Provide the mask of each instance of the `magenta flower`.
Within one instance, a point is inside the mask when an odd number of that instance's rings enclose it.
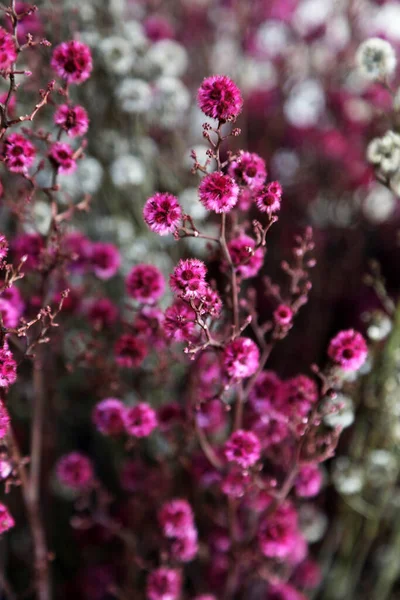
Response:
[[[160,510],[158,514],[158,519],[164,535],[169,538],[175,538],[184,537],[188,529],[194,529],[194,520],[192,508],[186,500],[182,499],[174,499],[165,503]]]
[[[88,238],[80,232],[76,231],[65,234],[63,241],[63,249],[65,253],[70,260],[69,266],[72,271],[79,273],[83,273],[90,263],[90,256],[92,245]]]
[[[150,573],[147,580],[147,585],[146,596],[147,600],[178,600],[181,592],[182,584],[182,580],[180,572],[178,570],[162,567]]]
[[[240,337],[228,343],[224,350],[223,359],[223,367],[228,376],[236,380],[245,378],[251,376],[256,372],[259,365],[259,351],[258,347],[250,338],[244,337]]]
[[[264,184],[267,174],[265,162],[260,156],[254,153],[246,152],[241,152],[237,159],[232,162],[229,167],[229,174],[234,177],[239,184],[247,185],[252,190],[259,190]]]
[[[80,84],[89,78],[92,70],[92,59],[90,50],[88,46],[78,41],[73,40],[71,41],[62,43],[55,48],[52,56],[51,65],[58,76],[65,80],[70,84]]]
[[[2,534],[14,527],[15,523],[15,522],[7,507],[4,504],[0,503],[0,534]]]
[[[125,428],[127,433],[132,436],[140,438],[149,436],[151,432],[155,429],[158,423],[157,420],[157,416],[154,410],[145,402],[142,402],[134,406],[127,408],[125,412]]]
[[[274,513],[266,518],[261,524],[258,535],[259,545],[260,549],[264,556],[281,560],[286,558],[292,553],[297,542],[298,535],[297,522],[297,516],[294,510],[282,504]]]
[[[3,145],[3,154],[5,165],[10,171],[20,173],[26,173],[33,163],[36,155],[36,150],[33,144],[25,137],[17,133],[13,133],[8,136]]]
[[[94,424],[100,433],[111,436],[123,433],[125,429],[125,413],[126,407],[121,400],[114,398],[106,398],[95,405],[92,414],[92,419]]]
[[[118,313],[117,307],[113,303],[110,299],[106,298],[99,298],[92,301],[89,305],[87,309],[87,315],[89,320],[94,326],[102,328],[109,327],[113,325],[117,319]]]
[[[90,256],[90,260],[93,271],[98,278],[102,280],[108,280],[116,274],[120,266],[121,260],[120,254],[117,247],[110,243],[99,242],[92,244]]]
[[[222,301],[217,291],[207,284],[204,294],[201,298],[201,301],[198,308],[201,314],[207,314],[214,318],[218,318],[222,310]]]
[[[92,464],[89,458],[78,452],[72,452],[60,458],[56,466],[57,477],[62,484],[74,490],[82,490],[89,487],[94,482],[94,472]]]
[[[279,398],[282,392],[282,380],[272,371],[263,371],[258,375],[249,395],[249,401],[252,407],[257,413],[264,414],[272,408],[276,408],[279,403]]]
[[[87,112],[83,107],[78,105],[74,106],[71,106],[64,104],[58,107],[55,113],[54,118],[55,124],[61,127],[65,131],[69,137],[84,136],[88,130],[89,124],[89,120]]]
[[[282,304],[277,307],[278,308],[274,311],[273,315],[275,323],[283,327],[287,326],[292,323],[293,317],[293,312],[290,306]]]
[[[20,315],[17,307],[12,304],[9,300],[4,299],[0,296],[0,314],[1,314],[4,326],[8,328],[13,328],[17,327],[19,320]]]
[[[236,430],[230,437],[224,445],[224,454],[227,460],[240,466],[245,469],[252,466],[259,460],[261,453],[261,448],[259,439],[252,431]]]
[[[243,101],[240,90],[234,82],[226,76],[216,75],[204,79],[199,89],[197,98],[199,106],[203,113],[212,118],[222,121],[234,120],[240,113],[243,105]]]
[[[136,333],[148,341],[152,345],[157,348],[161,347],[165,345],[163,324],[164,326],[164,314],[160,309],[149,306],[144,306],[136,315],[133,324],[134,329]]]
[[[9,349],[6,341],[1,349],[0,347],[0,388],[7,388],[11,385],[14,384],[17,378],[17,364],[14,358],[12,353]]]
[[[307,415],[311,408],[318,399],[318,389],[315,381],[304,375],[298,375],[284,382],[283,386],[282,395],[279,400],[279,409],[285,414],[289,416],[296,416],[303,417]]]
[[[196,556],[198,552],[198,537],[196,529],[189,529],[184,536],[174,539],[171,544],[171,555],[174,560],[185,563],[192,561]]]
[[[165,313],[164,330],[167,337],[177,342],[190,341],[193,337],[195,329],[195,322],[196,315],[192,308],[187,304],[181,300],[177,299],[174,304],[166,309]]]
[[[245,495],[246,491],[249,487],[251,480],[249,473],[245,471],[239,470],[237,471],[232,471],[225,476],[221,483],[221,489],[223,493],[230,497],[235,498],[241,498]]]
[[[68,174],[72,173],[76,170],[77,166],[76,161],[74,157],[74,152],[72,148],[69,144],[61,142],[55,142],[51,147],[48,155],[51,162],[54,166],[59,174]]]
[[[196,413],[196,420],[199,427],[200,427],[209,433],[215,433],[223,428],[226,422],[226,415],[227,415],[224,404],[217,398],[212,398],[201,403]],[[203,381],[201,385],[202,388]]]
[[[272,182],[263,188],[257,191],[256,198],[255,198],[257,207],[261,212],[266,213],[270,216],[280,210],[282,189],[278,182]]]
[[[294,582],[302,588],[311,589],[317,588],[320,583],[322,576],[320,567],[316,562],[310,559],[305,559],[296,569],[294,576]]]
[[[0,261],[5,259],[5,258],[7,255],[9,247],[8,242],[5,236],[4,235],[0,235]]]
[[[309,464],[301,467],[297,476],[295,483],[295,490],[298,497],[312,497],[317,495],[321,489],[322,481],[322,475],[321,471],[317,465]]]
[[[205,264],[200,259],[181,259],[170,276],[170,285],[173,291],[185,299],[195,298],[199,298],[205,294],[207,288],[205,278],[207,271]]]
[[[328,350],[328,355],[334,363],[346,371],[354,371],[359,369],[364,363],[367,357],[368,351],[367,345],[362,335],[353,329],[349,329],[338,333],[331,341]]]
[[[16,60],[17,56],[17,52],[15,42],[12,35],[7,32],[3,27],[0,27],[0,71],[4,71],[10,68]]]
[[[146,201],[143,211],[144,220],[150,229],[154,232],[162,236],[172,233],[178,228],[183,216],[182,209],[176,197],[169,193],[157,193]]]
[[[229,242],[228,247],[232,261],[235,267],[237,272],[243,279],[253,277],[256,275],[262,266],[263,262],[263,252],[261,248],[255,250],[255,241],[244,233]]]
[[[9,429],[10,417],[7,409],[3,401],[0,400],[0,438],[4,438],[7,434]]]
[[[207,175],[203,178],[199,186],[199,199],[206,209],[214,211],[217,213],[225,213],[230,211],[236,204],[238,200],[239,188],[233,178],[218,171]]]
[[[116,361],[119,366],[125,368],[134,368],[140,366],[148,354],[148,349],[145,342],[137,337],[130,334],[123,334],[117,341],[114,348]]]
[[[22,257],[27,256],[27,259],[24,263],[23,270],[27,270],[36,269],[39,264],[41,253],[44,247],[43,237],[39,234],[33,233],[31,234],[19,234],[14,240],[12,245],[15,261],[17,262],[21,261]]]
[[[140,264],[132,268],[125,281],[127,293],[133,298],[139,302],[144,303],[154,303],[163,295],[165,288],[165,281],[163,276],[159,269],[152,265]]]

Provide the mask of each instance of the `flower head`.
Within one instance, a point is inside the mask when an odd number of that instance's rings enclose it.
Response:
[[[105,435],[120,435],[125,429],[125,405],[119,399],[113,398],[106,398],[95,405],[92,414],[92,420],[99,432]]]
[[[17,364],[11,352],[8,347],[6,341],[1,349],[0,347],[0,388],[7,388],[11,385],[14,384],[17,378]]]
[[[15,42],[11,34],[10,34],[2,27],[0,27],[0,71],[4,71],[10,68],[12,64],[16,61],[17,56],[17,52]]]
[[[233,178],[218,171],[206,175],[202,180],[199,187],[199,199],[206,209],[215,211],[217,213],[223,213],[228,212],[234,207],[237,202],[239,193],[239,188]]]
[[[288,557],[293,551],[298,539],[297,516],[293,508],[287,505],[281,505],[272,515],[267,517],[261,524],[258,536],[260,549],[263,555],[269,558],[284,559]]]
[[[125,414],[125,428],[127,433],[132,436],[140,438],[149,436],[151,432],[155,429],[158,423],[157,420],[157,416],[155,412],[147,403],[142,402],[134,406],[127,408]]]
[[[158,519],[164,536],[171,538],[185,537],[187,530],[194,528],[194,520],[192,508],[186,500],[182,499],[174,499],[165,503],[160,510],[158,514]]]
[[[17,133],[12,133],[6,139],[3,146],[3,155],[5,164],[9,170],[13,172],[26,173],[33,163],[36,155],[36,150],[33,144],[25,137]]]
[[[290,306],[284,304],[280,304],[274,312],[273,315],[275,323],[282,327],[288,326],[292,323],[293,317],[293,311]]]
[[[24,256],[28,257],[24,263],[23,269],[36,269],[39,265],[41,253],[44,247],[44,242],[42,236],[37,233],[25,233],[17,236],[13,241],[12,248],[16,262],[19,262]]]
[[[182,582],[180,572],[174,569],[162,567],[155,570],[150,573],[147,580],[147,589],[146,593],[147,600],[178,600],[181,592]]]
[[[364,41],[359,47],[356,54],[356,59],[357,65],[362,75],[369,79],[374,80],[383,79],[392,76],[396,68],[397,61],[395,52],[390,43],[385,40],[378,38],[371,38]]]
[[[120,253],[114,244],[101,242],[97,242],[92,245],[90,253],[90,260],[93,271],[98,278],[104,280],[108,280],[116,274],[120,266],[121,260]]]
[[[4,260],[7,255],[9,247],[8,242],[5,236],[0,234],[0,261],[3,260]]]
[[[162,273],[153,265],[141,264],[132,268],[126,278],[126,289],[129,295],[136,300],[142,303],[154,303],[163,295],[165,288],[165,282]]]
[[[122,334],[115,344],[115,358],[118,365],[124,368],[134,368],[140,366],[146,357],[148,352],[148,348],[144,341],[130,334]]]
[[[239,337],[228,343],[224,350],[223,359],[223,367],[228,376],[237,380],[249,377],[255,373],[259,365],[259,351],[258,347],[250,338],[244,337]]]
[[[313,464],[301,466],[295,482],[295,488],[296,494],[300,497],[311,497],[316,496],[319,492],[321,487],[322,481],[322,474],[318,466]]]
[[[252,431],[238,430],[233,433],[225,444],[224,449],[224,454],[227,460],[236,464],[245,469],[255,464],[260,457],[261,453],[261,446],[258,438]]]
[[[186,303],[179,299],[174,302],[174,304],[166,309],[165,313],[164,330],[167,337],[177,342],[188,341],[192,339],[195,331],[195,323],[196,315],[192,308]]]
[[[154,232],[162,236],[172,233],[176,230],[180,223],[182,218],[182,209],[176,197],[169,193],[157,193],[146,201],[143,211],[144,220],[150,229]]]
[[[74,490],[81,490],[90,486],[94,479],[94,473],[92,464],[89,458],[78,452],[72,452],[60,458],[57,464],[56,469],[57,477],[62,484]]]
[[[201,110],[209,117],[223,121],[233,120],[238,116],[242,109],[243,101],[240,90],[232,80],[225,76],[218,75],[205,78],[198,91],[198,104]]]
[[[85,44],[78,41],[73,40],[71,41],[62,43],[55,48],[52,56],[51,65],[55,72],[63,79],[72,84],[80,84],[89,78],[92,70],[92,59],[89,47]]]
[[[199,298],[206,293],[206,285],[205,278],[207,271],[205,264],[200,259],[181,259],[170,276],[170,285],[173,291],[183,298],[187,299],[192,298]]]
[[[106,327],[110,327],[116,320],[118,315],[118,311],[116,307],[110,299],[106,298],[98,298],[91,302],[87,310],[87,316],[90,322],[94,325],[102,328]]]
[[[68,174],[72,173],[76,170],[77,166],[76,161],[74,157],[74,152],[72,148],[69,144],[61,142],[55,142],[51,147],[48,155],[50,160],[56,169],[58,173],[63,174]]]
[[[54,118],[55,124],[60,126],[65,131],[69,137],[84,136],[88,130],[89,124],[89,120],[87,112],[83,107],[78,105],[74,106],[63,104],[58,107],[55,113]]]
[[[0,503],[0,534],[4,533],[5,532],[14,527],[15,523],[15,522],[7,507],[4,504]]]
[[[10,418],[8,411],[3,401],[0,400],[0,438],[4,438],[5,437],[7,433],[9,428]]]
[[[298,416],[303,417],[308,414],[312,406],[318,399],[318,389],[315,381],[304,375],[300,374],[284,382],[282,390],[282,394],[279,400],[278,408],[286,415],[291,416]]]
[[[261,189],[257,191],[256,200],[256,204],[258,208],[261,212],[266,213],[270,216],[280,210],[282,191],[282,189],[279,182],[271,182]]]
[[[367,357],[368,351],[367,345],[362,335],[353,329],[350,329],[339,332],[331,341],[328,348],[328,355],[334,363],[346,371],[356,371],[363,365]]]
[[[282,392],[282,380],[272,371],[263,371],[258,375],[249,395],[249,400],[253,409],[258,413],[263,414],[278,405],[280,396]]]
[[[236,179],[237,183],[247,185],[252,190],[259,190],[264,184],[267,174],[265,162],[260,156],[255,153],[245,152],[241,152],[237,159],[232,162],[229,167],[229,174]]]
[[[232,261],[235,267],[237,272],[243,279],[253,277],[256,275],[262,266],[263,262],[263,252],[261,248],[254,250],[255,246],[255,241],[244,233],[229,242],[228,247]]]

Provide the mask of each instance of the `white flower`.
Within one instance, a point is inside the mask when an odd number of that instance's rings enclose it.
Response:
[[[171,77],[161,77],[156,80],[155,85],[155,92],[153,98],[153,105],[152,107],[154,115],[161,125],[170,128],[175,126],[182,121],[190,105],[191,96],[188,90],[185,86],[179,79]]]
[[[367,333],[370,339],[374,341],[380,341],[384,339],[388,336],[392,329],[392,322],[388,315],[382,312],[378,311],[373,314],[372,319],[368,326]]]
[[[296,127],[309,127],[315,125],[318,121],[325,106],[325,95],[320,83],[315,80],[306,80],[295,85],[292,89],[289,97],[284,105],[284,112],[289,122]]]
[[[328,521],[326,515],[314,505],[309,503],[301,505],[299,509],[299,523],[301,531],[308,543],[315,543],[322,539],[327,528]]]
[[[185,188],[179,196],[179,200],[182,207],[185,213],[189,215],[194,219],[195,225],[199,222],[204,221],[207,217],[208,213],[204,206],[200,202],[198,196],[198,188],[192,187],[190,188]]]
[[[59,175],[59,181],[61,186],[67,193],[73,197],[81,196],[84,194],[94,194],[100,187],[103,175],[103,169],[99,161],[93,157],[86,156],[78,162],[77,170],[71,175]]]
[[[103,39],[98,46],[100,52],[106,69],[111,73],[122,75],[128,74],[134,64],[135,54],[129,41],[119,36],[112,36]]]
[[[377,487],[383,487],[394,481],[397,475],[397,464],[396,457],[388,451],[383,449],[378,449],[376,450],[371,450],[368,456],[366,471],[366,476],[370,484],[371,484]]]
[[[364,485],[365,476],[362,468],[351,463],[347,457],[341,457],[335,460],[334,469],[332,475],[333,482],[338,492],[344,495],[353,495],[359,493],[362,489]]]
[[[371,80],[383,79],[392,76],[396,68],[397,59],[393,48],[390,43],[385,40],[378,38],[370,38],[362,43],[359,47],[356,54],[356,63],[362,75]]]
[[[273,20],[268,20],[261,24],[255,34],[255,43],[258,51],[264,53],[269,56],[272,57],[278,56],[286,51],[288,47],[289,37],[289,30],[287,25],[281,21]]]
[[[354,412],[353,403],[351,398],[342,394],[337,394],[336,398],[327,400],[324,407],[326,412],[323,419],[326,425],[333,428],[340,427],[343,429],[351,426],[354,421]]]
[[[132,186],[139,186],[145,181],[145,168],[143,162],[135,156],[128,154],[119,157],[111,164],[110,171],[111,178],[115,186],[121,188]]]
[[[181,77],[185,72],[188,65],[188,58],[187,53],[184,47],[176,41],[168,39],[163,39],[153,44],[147,52],[146,59],[150,65],[150,69],[160,75],[174,77]]]
[[[378,167],[384,175],[392,174],[400,168],[400,135],[397,134],[390,130],[382,137],[373,139],[369,144],[367,148],[367,160]]]
[[[151,89],[148,83],[142,79],[136,78],[128,78],[123,80],[117,88],[116,93],[121,108],[124,112],[131,113],[141,113],[146,112],[149,108],[151,103],[152,93]]]
[[[133,48],[138,51],[142,51],[148,46],[149,42],[145,33],[144,29],[142,25],[139,21],[134,20],[130,20],[123,24],[123,32],[126,38],[130,43]]]
[[[109,161],[119,156],[129,153],[129,141],[122,136],[122,132],[114,129],[104,129],[99,132],[99,142],[97,145],[97,150],[102,158]]]
[[[392,192],[382,185],[377,183],[373,185],[373,186],[362,204],[362,209],[363,213],[367,219],[374,223],[381,223],[386,221],[391,216],[395,209],[396,205],[396,200]],[[392,177],[391,182],[395,180]]]

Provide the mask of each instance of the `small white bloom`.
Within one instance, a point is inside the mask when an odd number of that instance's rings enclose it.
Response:
[[[390,130],[385,133],[384,137],[372,139],[367,148],[367,160],[376,166],[386,175],[395,173],[400,167],[400,135]]]
[[[395,456],[387,450],[380,449],[370,451],[367,459],[366,474],[368,482],[376,487],[382,487],[387,485],[395,480],[397,475],[397,461]]]
[[[129,143],[128,139],[123,137],[122,132],[114,129],[104,129],[99,132],[99,142],[97,145],[97,150],[102,158],[107,161],[112,160],[117,157],[129,153]]]
[[[38,232],[45,236],[48,233],[52,217],[51,212],[51,207],[48,202],[42,201],[37,201],[34,205],[32,212],[33,222],[27,221],[24,225],[24,230],[28,233],[33,233]]]
[[[179,79],[171,77],[161,77],[156,80],[155,85],[155,92],[153,98],[152,110],[155,118],[162,125],[168,128],[173,127],[182,122],[189,108],[191,99],[190,93],[186,87]]]
[[[134,49],[141,52],[148,46],[149,42],[145,33],[144,29],[142,25],[139,21],[134,20],[130,20],[123,24],[123,31],[124,35]]]
[[[322,539],[326,531],[328,523],[326,515],[314,505],[309,503],[301,505],[299,509],[299,521],[300,529],[306,540],[309,544],[315,543]]]
[[[365,478],[364,470],[361,467],[351,463],[347,457],[339,457],[335,462],[332,477],[333,482],[338,492],[344,495],[353,495],[359,493],[363,489]]]
[[[370,339],[374,341],[380,341],[384,339],[388,336],[392,329],[392,322],[386,313],[378,311],[373,314],[372,319],[368,326],[367,333]]]
[[[130,154],[126,154],[119,157],[111,164],[110,171],[111,178],[115,186],[121,188],[132,186],[139,186],[145,181],[145,168],[143,162],[138,158]]]
[[[116,92],[117,98],[122,110],[127,113],[141,113],[146,112],[149,108],[151,103],[152,93],[150,86],[146,81],[138,78],[128,78],[123,80],[117,88]]]
[[[153,44],[147,52],[146,59],[153,68],[150,65],[150,69],[159,75],[174,77],[181,77],[185,72],[188,65],[188,56],[184,47],[176,41],[168,39],[163,39]]]
[[[386,221],[394,212],[396,205],[396,200],[392,192],[382,185],[377,183],[373,185],[373,186],[362,204],[362,210],[365,217],[373,223],[381,223]],[[390,179],[392,184],[394,178]]]
[[[395,72],[397,60],[394,49],[389,42],[380,38],[370,38],[362,43],[359,47],[356,54],[356,62],[359,69],[363,76],[371,80],[376,80],[390,77]]]
[[[108,71],[119,75],[126,75],[131,69],[134,63],[135,58],[135,54],[129,41],[119,36],[113,36],[102,39],[98,47],[105,66]]]
[[[354,421],[354,413],[353,402],[351,398],[342,394],[337,394],[336,398],[332,399],[326,399],[324,408],[326,412],[323,419],[326,425],[333,428],[337,427],[346,428],[352,425]]]
[[[288,98],[284,105],[284,112],[289,122],[296,127],[309,127],[315,125],[318,121],[325,106],[325,95],[320,83],[314,80],[307,80],[294,85]]]
[[[268,20],[261,24],[255,34],[255,43],[258,51],[264,53],[270,57],[275,57],[284,53],[287,49],[290,36],[288,26],[283,22],[275,20]]]

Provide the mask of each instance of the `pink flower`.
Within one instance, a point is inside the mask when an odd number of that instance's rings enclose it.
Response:
[[[228,376],[234,379],[242,379],[251,376],[256,372],[259,365],[259,350],[257,345],[249,338],[243,337],[239,337],[227,344],[224,351],[223,358],[223,367]]]
[[[118,365],[124,368],[134,368],[140,366],[148,354],[148,349],[146,343],[142,340],[130,334],[122,334],[115,344],[115,358]]]
[[[39,234],[34,233],[30,234],[21,234],[16,237],[13,242],[12,248],[15,260],[18,264],[25,255],[28,259],[24,262],[23,271],[29,269],[27,270],[35,269],[39,266],[40,258],[44,246],[43,237]]]
[[[6,328],[13,328],[17,327],[19,320],[19,313],[17,307],[13,306],[13,304],[9,301],[0,297],[0,313],[2,317],[3,323]]]
[[[10,171],[20,173],[26,173],[33,163],[36,155],[36,150],[33,144],[25,137],[17,133],[13,133],[8,136],[3,145],[3,155],[5,164]]]
[[[154,303],[163,295],[165,288],[165,281],[163,276],[159,269],[153,265],[139,264],[131,270],[127,276],[125,281],[127,292],[130,296],[139,302],[144,303]]]
[[[89,239],[80,232],[75,231],[66,234],[63,240],[63,250],[66,255],[70,259],[69,268],[75,272],[83,273],[89,264],[91,249],[91,243]]]
[[[89,305],[87,311],[87,315],[89,320],[95,326],[103,328],[112,326],[115,322],[118,315],[118,311],[116,307],[109,298],[99,298],[92,301]]]
[[[279,583],[270,584],[268,590],[266,600],[306,600],[305,596],[290,585],[290,584],[282,582],[277,582]]]
[[[70,84],[80,84],[89,78],[92,70],[92,59],[90,50],[88,46],[78,41],[73,40],[71,41],[62,43],[55,48],[52,56],[51,65],[58,76],[65,80]]]
[[[297,542],[298,531],[297,526],[297,516],[293,509],[289,506],[281,505],[273,514],[267,517],[261,524],[258,536],[260,549],[263,555],[269,558],[274,558],[282,560],[286,558],[292,553]]]
[[[330,342],[328,350],[328,354],[332,361],[346,371],[354,371],[359,369],[364,363],[367,357],[368,351],[367,345],[362,335],[353,329],[349,329],[338,333]]]
[[[181,300],[176,300],[173,305],[166,309],[165,313],[164,330],[167,337],[177,342],[190,341],[193,337],[195,329],[195,323],[194,321],[196,316],[192,308],[187,304]]]
[[[247,152],[241,152],[237,159],[232,162],[229,167],[229,174],[237,180],[239,184],[244,184],[253,190],[259,190],[263,185],[267,175],[265,162],[258,154]]]
[[[92,420],[99,432],[103,434],[112,436],[121,434],[125,429],[125,413],[126,407],[121,400],[114,398],[106,398],[95,405],[92,414]]]
[[[89,124],[89,119],[86,110],[81,106],[71,106],[64,104],[58,107],[55,113],[54,118],[55,124],[60,126],[64,130],[66,131],[69,137],[84,136],[88,130]]]
[[[144,23],[144,27],[147,38],[153,42],[155,42],[164,39],[174,39],[174,30],[171,23],[163,16],[155,14],[145,19]]]
[[[50,160],[56,169],[58,173],[63,174],[68,174],[73,173],[76,169],[77,165],[74,156],[74,152],[72,148],[69,144],[60,142],[55,142],[51,147],[48,155]]]
[[[206,209],[215,211],[217,213],[224,213],[228,212],[234,207],[238,200],[239,188],[233,178],[218,171],[206,175],[202,180],[199,186],[199,199]]]
[[[201,403],[196,413],[196,420],[199,427],[200,427],[209,433],[215,433],[223,428],[226,422],[226,411],[223,402],[216,398],[213,398]]]
[[[5,437],[7,433],[9,428],[10,418],[8,411],[3,401],[0,400],[0,438],[4,438]]]
[[[147,583],[146,596],[147,600],[178,600],[181,592],[182,584],[182,579],[179,571],[168,568],[162,567],[155,570],[148,575]]]
[[[237,272],[243,279],[253,277],[256,275],[262,266],[263,262],[263,252],[261,248],[259,248],[254,251],[255,245],[255,241],[244,233],[229,242],[228,247],[232,261],[235,267]]]
[[[12,35],[7,32],[3,27],[0,27],[0,71],[4,71],[9,69],[16,60],[17,56],[17,52],[15,42]]]
[[[144,220],[150,229],[154,232],[162,236],[172,233],[178,228],[182,218],[182,209],[176,197],[169,193],[157,193],[146,201],[143,211]]]
[[[248,472],[239,470],[240,471],[232,471],[226,475],[221,484],[221,490],[228,496],[234,498],[241,498],[243,497],[251,482],[251,478]]]
[[[11,352],[8,347],[6,341],[1,349],[0,347],[0,388],[7,388],[11,385],[14,384],[17,378],[17,365]]]
[[[175,538],[184,537],[188,529],[194,529],[194,523],[193,512],[189,503],[183,499],[174,499],[165,503],[160,510],[158,514],[158,519],[164,535],[169,538]]]
[[[2,534],[14,527],[15,523],[15,522],[7,507],[4,504],[0,503],[0,534]]]
[[[177,538],[172,541],[171,548],[171,555],[174,560],[185,563],[192,561],[196,556],[198,552],[198,538],[196,529],[189,529],[184,536]]]
[[[275,411],[271,414],[264,414],[260,416],[254,421],[252,421],[252,429],[257,435],[261,441],[263,449],[268,449],[279,444],[289,436],[289,428],[287,422],[287,418],[279,413]]]
[[[273,315],[275,323],[283,327],[287,326],[287,325],[291,324],[293,317],[293,312],[290,306],[282,304],[277,307],[278,308],[274,311]]]
[[[258,208],[261,212],[266,213],[270,216],[280,210],[282,191],[282,189],[279,182],[272,182],[263,188],[258,191],[256,197],[256,204]]]
[[[97,242],[92,245],[90,259],[91,265],[94,272],[97,277],[102,280],[108,280],[116,274],[120,266],[121,258],[118,249],[113,244],[109,243]]]
[[[160,309],[152,307],[144,306],[136,315],[133,323],[134,331],[145,339],[156,348],[159,348],[165,345],[163,323],[164,325],[164,314]]]
[[[315,381],[304,375],[298,375],[284,382],[282,393],[279,404],[279,409],[289,416],[296,416],[303,417],[307,415],[313,405],[318,399],[318,389]]]
[[[207,284],[204,294],[201,298],[198,309],[201,314],[207,314],[216,319],[220,314],[222,309],[222,302],[220,297],[217,291]]]
[[[74,490],[82,490],[90,486],[94,479],[94,473],[92,464],[89,458],[78,452],[72,452],[61,457],[57,464],[56,469],[57,477],[62,484]]]
[[[316,496],[319,492],[321,487],[322,481],[322,475],[320,470],[318,466],[310,464],[302,466],[298,474],[295,482],[295,486],[296,494],[300,497],[311,497]]]
[[[149,436],[152,431],[157,427],[157,416],[155,412],[147,403],[142,402],[125,410],[125,428],[127,433],[132,436],[140,438]]]
[[[229,462],[233,462],[245,469],[255,464],[259,460],[261,453],[260,441],[254,433],[250,431],[240,430],[236,430],[230,437],[224,446],[224,455]]]
[[[278,403],[279,398],[282,392],[282,382],[278,376],[272,371],[264,371],[259,374],[249,395],[249,400],[254,410],[258,413],[262,414],[275,407]]]
[[[240,90],[232,80],[226,76],[216,75],[204,79],[199,89],[197,98],[200,109],[208,116],[221,121],[234,120],[241,112],[243,101]]]
[[[0,260],[4,260],[7,255],[9,247],[8,242],[5,236],[0,234]]]
[[[205,264],[200,259],[181,259],[178,263],[174,270],[174,273],[170,275],[170,285],[173,291],[185,299],[201,297],[206,291],[206,285],[205,278],[207,271]]]

